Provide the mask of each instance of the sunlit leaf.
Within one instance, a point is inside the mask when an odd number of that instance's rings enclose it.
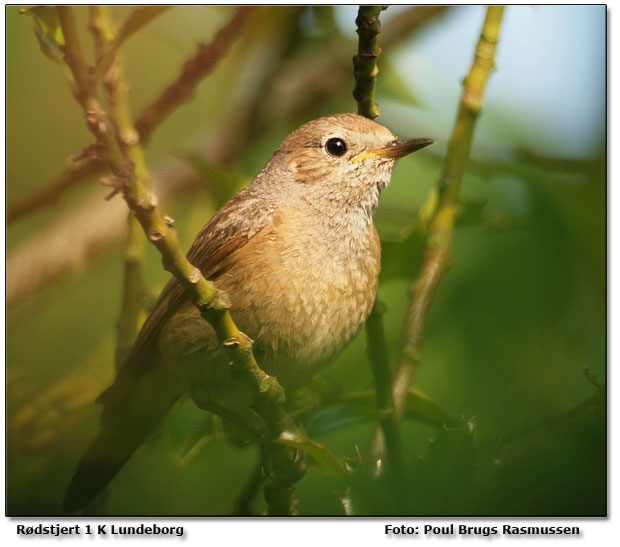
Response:
[[[58,18],[56,10],[54,6],[37,6],[20,10],[20,13],[31,15],[33,19],[34,31],[40,45],[41,49],[46,56],[56,62],[61,63],[64,55],[61,47],[65,42],[63,33]]]

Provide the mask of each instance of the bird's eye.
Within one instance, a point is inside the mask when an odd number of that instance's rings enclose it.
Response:
[[[345,154],[347,150],[347,146],[343,140],[339,138],[330,138],[326,143],[325,147],[328,153],[334,156],[339,157]]]

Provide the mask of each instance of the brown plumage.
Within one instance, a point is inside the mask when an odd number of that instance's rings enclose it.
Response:
[[[380,243],[372,218],[382,189],[388,185],[395,160],[432,142],[426,139],[399,142],[386,127],[355,114],[342,114],[311,121],[289,135],[249,186],[228,201],[200,232],[188,254],[188,259],[230,296],[232,317],[241,330],[254,339],[262,368],[289,389],[307,382],[315,372],[332,360],[352,339],[364,323],[374,303],[380,266]],[[248,404],[246,389],[232,381],[228,358],[218,344],[214,332],[189,301],[180,284],[174,278],[165,286],[153,311],[148,318],[114,384],[100,397],[103,407],[100,433],[80,461],[63,503],[70,512],[84,506],[102,490],[157,425],[178,398],[189,393],[201,407],[235,409]]]

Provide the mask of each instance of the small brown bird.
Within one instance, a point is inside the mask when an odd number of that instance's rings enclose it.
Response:
[[[230,296],[232,316],[238,327],[255,341],[255,354],[264,371],[276,377],[286,390],[301,385],[337,355],[355,336],[369,315],[375,299],[380,265],[380,241],[372,219],[382,190],[388,185],[396,160],[433,142],[428,139],[398,140],[385,126],[355,114],[339,114],[308,122],[287,137],[250,185],[228,201],[200,232],[188,254],[188,259]],[[222,350],[211,327],[202,318],[174,277],[164,288],[155,307],[142,328],[133,347],[114,384],[98,398],[103,405],[100,432],[78,464],[64,500],[65,510],[78,510],[99,494],[159,423],[178,398],[189,393],[201,408],[240,412],[249,401],[249,392],[232,377],[228,356]]]

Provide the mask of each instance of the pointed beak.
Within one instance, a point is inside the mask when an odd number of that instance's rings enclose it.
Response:
[[[363,153],[353,158],[352,162],[357,162],[372,156],[382,156],[388,158],[399,159],[410,153],[421,149],[434,143],[434,140],[425,138],[416,138],[418,139],[400,140],[398,139],[391,142],[387,147]]]

